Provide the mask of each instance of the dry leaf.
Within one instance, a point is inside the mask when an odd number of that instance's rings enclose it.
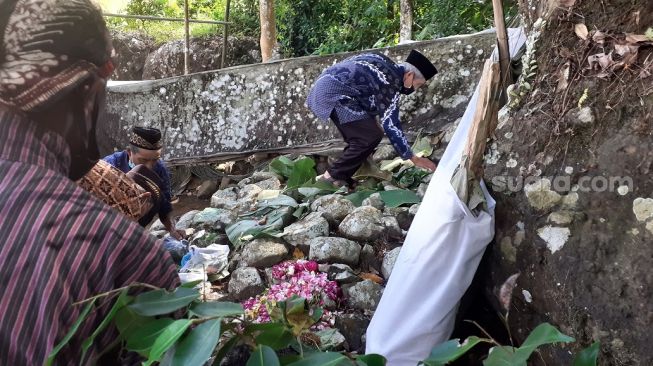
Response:
[[[630,65],[636,62],[638,53],[639,46],[637,45],[628,44],[624,45],[620,44],[615,44],[615,53],[623,57],[620,63],[623,63],[623,65]]]
[[[295,248],[293,252],[293,258],[297,260],[306,258],[305,257],[305,255],[301,249],[297,248]]]
[[[631,33],[627,33],[626,36],[626,42],[630,43],[634,43],[650,41],[646,36],[647,35],[635,34]]]
[[[604,45],[606,36],[605,33],[604,33],[600,31],[595,31],[592,36],[592,40],[596,43],[600,45]]]
[[[499,296],[499,300],[503,308],[507,311],[509,311],[512,295],[513,290],[516,286],[516,282],[520,274],[521,273],[517,273],[510,276],[502,285],[500,289]]]
[[[640,20],[640,11],[638,10],[631,14],[632,18],[634,18],[635,22],[636,25],[639,26]]]
[[[574,26],[574,31],[576,35],[580,38],[587,41],[589,32],[585,24],[581,23],[579,23]]]
[[[380,276],[370,273],[362,273],[358,276],[366,280],[370,280],[379,284],[383,284],[383,280]]]
[[[601,53],[592,55],[588,57],[589,68],[593,70],[599,68],[595,68],[595,63],[603,70],[613,65],[614,61],[612,58],[612,51],[608,54]]]
[[[559,5],[565,7],[571,7],[575,4],[576,0],[559,0]]]

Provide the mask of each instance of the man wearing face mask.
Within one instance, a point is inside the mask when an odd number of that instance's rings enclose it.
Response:
[[[102,159],[115,167],[126,173],[133,169],[138,165],[143,165],[158,175],[162,195],[157,212],[162,223],[173,238],[181,240],[182,236],[180,231],[176,230],[171,215],[172,211],[171,198],[171,188],[169,172],[161,160],[162,136],[159,129],[146,127],[133,127],[130,139],[129,147],[125,150],[114,153]],[[150,223],[154,215],[150,213],[140,220],[141,225],[146,226]]]
[[[355,183],[351,178],[368,156],[372,154],[382,139],[384,131],[400,157],[406,160],[410,159],[416,166],[433,171],[437,167],[429,159],[415,156],[412,151],[402,130],[399,118],[399,102],[401,94],[410,94],[416,89],[420,87],[437,73],[435,66],[423,55],[413,49],[404,63],[397,64],[385,56],[373,53],[357,55],[327,68],[316,81],[307,98],[307,105],[320,120],[331,119],[343,137],[347,145],[339,159],[324,174],[323,179],[338,185],[348,184],[351,188]],[[376,121],[378,115],[383,131],[379,127]]]
[[[48,355],[72,327],[84,307],[73,303],[137,282],[170,289],[179,283],[176,268],[168,253],[140,226],[94,197],[74,183],[89,171],[99,158],[95,135],[98,113],[102,110],[106,81],[113,68],[110,57],[112,47],[101,12],[88,0],[0,0],[0,243],[0,285],[3,294],[0,300],[0,359],[6,365],[42,365]],[[83,364],[79,359],[83,342],[99,325],[111,306],[106,300],[101,300],[55,359],[54,364]],[[111,326],[90,346],[86,362],[99,363],[95,359],[116,335],[116,330]]]

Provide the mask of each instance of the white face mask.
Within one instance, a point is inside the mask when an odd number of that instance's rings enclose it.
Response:
[[[128,160],[128,165],[130,169],[133,169],[136,165],[130,160],[132,159]]]

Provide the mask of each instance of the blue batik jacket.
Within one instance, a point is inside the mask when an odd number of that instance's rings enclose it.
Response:
[[[319,119],[327,121],[334,110],[339,120],[343,124],[378,116],[385,132],[396,151],[404,160],[412,157],[413,153],[403,132],[399,118],[399,102],[403,84],[404,68],[383,55],[372,53],[351,57],[324,70],[315,83],[307,98],[307,105]]]

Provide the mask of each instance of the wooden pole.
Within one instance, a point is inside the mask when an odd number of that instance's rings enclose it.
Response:
[[[223,40],[222,54],[220,68],[224,68],[225,66],[225,62],[228,45],[228,24],[225,23],[229,21],[230,7],[230,0],[227,0],[226,4],[226,8],[224,21],[225,21],[224,27]]]
[[[501,88],[504,92],[505,97],[505,92],[508,85],[512,84],[510,69],[510,58],[508,40],[504,17],[502,0],[492,0],[493,4],[494,22],[497,35],[499,54],[501,77]]]
[[[134,15],[130,15],[110,13],[103,13],[102,15],[105,17],[112,17],[130,19],[150,20],[159,21],[181,22],[185,22],[185,18],[174,18],[164,17],[150,16]],[[230,24],[224,21],[204,20],[197,20],[189,19],[188,22],[190,23],[205,24],[213,24],[217,25],[226,24]]]
[[[189,25],[189,11],[188,0],[184,0],[184,26],[185,36],[184,59],[184,73],[185,75],[189,74],[189,50],[190,46]]]

